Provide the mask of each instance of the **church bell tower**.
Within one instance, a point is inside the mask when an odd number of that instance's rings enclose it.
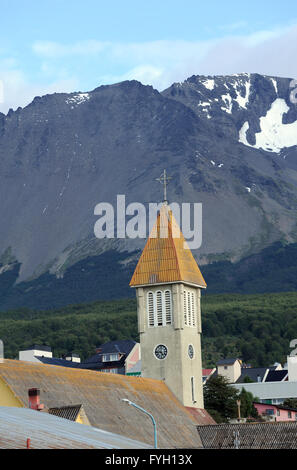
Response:
[[[201,290],[206,288],[206,284],[191,251],[188,247],[169,206],[165,200],[158,214],[157,219],[136,267],[129,286],[136,287],[138,322],[138,327],[140,338],[142,365],[142,376],[165,381],[167,385],[184,406],[198,408],[204,408],[203,397],[201,349],[201,310],[200,306]]]

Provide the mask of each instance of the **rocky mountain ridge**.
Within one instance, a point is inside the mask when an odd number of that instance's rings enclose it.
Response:
[[[95,207],[98,202],[110,202],[115,208],[117,195],[125,194],[127,203],[136,201],[145,204],[162,201],[162,187],[155,181],[165,167],[172,179],[168,188],[169,202],[202,202],[202,246],[193,252],[201,265],[220,260],[237,261],[280,240],[291,243],[297,241],[296,215],[297,211],[297,106],[290,101],[290,79],[248,73],[222,77],[193,76],[160,92],[133,80],[99,87],[90,92],[58,93],[35,98],[30,105],[0,116],[0,290],[8,281],[8,273],[14,272],[7,289],[17,289],[17,284],[36,280],[47,273],[61,279],[70,267],[92,257],[99,263],[100,256],[111,250],[120,253],[119,262],[122,267],[133,261],[144,245],[146,239],[97,239],[94,235]],[[102,276],[108,276],[108,264]]]

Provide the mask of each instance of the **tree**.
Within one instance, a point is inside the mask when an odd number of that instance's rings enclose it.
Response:
[[[244,378],[243,382],[246,383],[253,383],[253,381],[247,374]]]
[[[297,409],[297,399],[295,398],[288,398],[284,400],[283,405],[284,406],[289,408],[293,408]]]
[[[218,375],[209,379],[204,386],[204,404],[205,408],[210,414],[214,419],[217,423],[227,422],[229,418],[233,418],[237,416],[237,401],[239,398],[239,393],[228,381],[225,377]]]
[[[256,409],[253,405],[253,402],[255,402],[259,401],[258,398],[254,397],[252,393],[247,391],[243,388],[240,393],[239,395],[240,405],[241,417],[251,417],[256,418],[258,417],[258,413]]]

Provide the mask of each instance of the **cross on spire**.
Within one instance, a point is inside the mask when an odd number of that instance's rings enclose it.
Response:
[[[166,204],[168,203],[167,198],[167,186],[169,182],[172,178],[173,177],[168,177],[166,173],[166,172],[165,168],[164,170],[160,177],[155,179],[157,180],[155,181],[159,181],[162,185],[163,183],[164,194],[164,198],[163,202]]]

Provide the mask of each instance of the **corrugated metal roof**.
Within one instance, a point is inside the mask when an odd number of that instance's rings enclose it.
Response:
[[[30,440],[30,448],[35,449],[81,449],[85,448],[102,449],[132,449],[153,448],[147,444],[89,426],[71,421],[42,412],[24,408],[4,407],[0,407],[0,448],[5,449],[17,449],[26,448],[28,437]]]
[[[148,239],[130,282],[131,287],[142,285],[150,285],[174,282],[184,282],[196,285],[202,287],[206,287],[206,283],[194,258],[175,219],[169,206],[163,205],[160,210],[156,222]]]

